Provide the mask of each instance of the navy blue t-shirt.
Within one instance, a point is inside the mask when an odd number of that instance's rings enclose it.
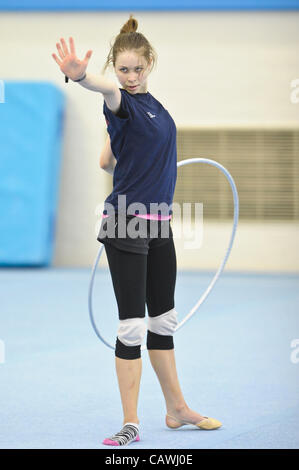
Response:
[[[106,202],[113,205],[115,212],[126,210],[130,204],[138,202],[144,204],[146,211],[133,208],[133,214],[151,214],[171,215],[173,198],[177,176],[176,124],[166,109],[149,92],[132,94],[125,90],[120,88],[122,97],[120,109],[116,115],[109,109],[104,100],[103,111],[107,125],[107,130],[110,136],[111,148],[117,161],[113,176],[113,192],[105,199],[104,213],[110,213]],[[150,207],[150,202],[159,204],[163,202],[167,204],[166,208],[154,206]],[[121,208],[118,207],[118,195],[126,196],[121,203]]]

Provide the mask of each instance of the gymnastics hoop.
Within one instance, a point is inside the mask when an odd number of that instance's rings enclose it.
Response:
[[[239,209],[239,202],[237,189],[232,177],[226,168],[214,160],[202,158],[192,158],[183,160],[177,163],[177,167],[187,165],[193,163],[205,163],[216,167],[224,173],[230,184],[232,190],[234,202],[234,218],[233,227],[229,243],[229,245],[224,258],[214,277],[205,292],[191,310],[177,326],[175,332],[179,330],[185,323],[191,319],[191,318],[206,299],[217,281],[224,268],[232,248],[238,223]],[[103,337],[96,325],[93,314],[92,301],[92,293],[95,275],[96,270],[104,247],[103,243],[99,250],[93,266],[89,287],[88,298],[89,315],[94,330],[99,339],[108,347],[115,350],[115,347],[107,341]],[[142,345],[140,350],[145,350],[147,346]]]

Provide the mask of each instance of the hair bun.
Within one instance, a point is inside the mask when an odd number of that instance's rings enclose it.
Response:
[[[129,19],[120,30],[120,34],[125,33],[136,32],[136,31],[138,27],[138,22],[135,18],[134,19],[132,14],[131,14]]]

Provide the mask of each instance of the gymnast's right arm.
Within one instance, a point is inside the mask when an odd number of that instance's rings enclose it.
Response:
[[[78,82],[82,86],[90,90],[102,93],[106,102],[108,108],[115,114],[119,111],[121,103],[121,93],[116,84],[107,79],[103,76],[97,76],[87,73],[86,72],[89,60],[92,54],[92,49],[87,52],[83,61],[79,60],[76,55],[74,40],[71,36],[69,39],[70,47],[70,52],[63,37],[60,39],[61,43],[56,43],[56,45],[60,59],[53,53],[52,56],[66,77]],[[100,167],[109,173],[113,175],[114,169],[117,162],[112,152],[110,144],[109,134],[105,146],[101,154],[100,161]]]

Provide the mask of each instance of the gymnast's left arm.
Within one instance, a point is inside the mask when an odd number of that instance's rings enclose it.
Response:
[[[110,138],[109,134],[108,133],[104,148],[103,149],[100,158],[100,167],[104,170],[108,172],[109,174],[113,175],[115,166],[116,166],[117,161],[111,149]]]
[[[114,161],[108,166],[104,168],[101,168],[105,171],[112,175],[114,174],[114,170],[117,162],[115,158]]]

